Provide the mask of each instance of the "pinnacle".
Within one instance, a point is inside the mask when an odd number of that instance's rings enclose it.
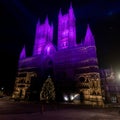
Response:
[[[48,19],[48,15],[47,14],[45,21],[45,23],[49,23]]]

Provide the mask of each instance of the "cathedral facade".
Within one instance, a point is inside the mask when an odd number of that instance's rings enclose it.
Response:
[[[33,49],[33,53],[31,57],[27,57],[26,55],[25,46],[23,49],[20,55],[18,70],[18,74],[16,78],[15,86],[13,94],[13,98],[17,98],[18,97],[22,99],[26,99],[25,98],[29,92],[28,91],[29,88],[35,80],[39,82],[38,88],[39,94],[42,85],[45,79],[47,79],[47,76],[51,76],[55,84],[55,88],[57,92],[56,95],[61,96],[65,95],[70,95],[70,93],[79,94],[79,99],[80,103],[96,105],[103,105],[102,95],[101,90],[101,82],[100,78],[98,62],[97,58],[95,40],[89,25],[87,25],[86,32],[86,36],[85,34],[84,40],[82,40],[80,44],[77,44],[76,39],[76,20],[72,6],[71,4],[68,13],[67,13],[63,15],[61,10],[59,11],[58,18],[58,34],[57,47],[55,47],[52,40],[53,40],[53,31],[54,29],[53,24],[49,24],[49,21],[47,17],[45,21],[45,22],[41,24],[40,21],[37,22],[36,27],[36,31],[34,44]]]

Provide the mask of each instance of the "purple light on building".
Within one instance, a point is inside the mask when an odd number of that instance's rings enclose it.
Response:
[[[67,14],[63,15],[62,14],[61,9],[60,9],[58,17],[58,49],[64,49],[70,47],[76,46],[76,32],[75,19],[74,12],[72,6],[72,5],[71,3],[69,10],[69,12]]]
[[[73,8],[71,3],[70,7],[67,13],[63,15],[60,8],[58,19],[58,39],[57,50],[55,46],[54,48],[53,39],[53,25],[49,23],[48,17],[46,17],[45,21],[42,25],[38,20],[36,27],[36,32],[33,51],[33,55],[30,57],[21,60],[20,58],[19,63],[19,71],[20,73],[24,72],[29,73],[29,71],[34,71],[37,75],[37,79],[40,81],[35,83],[43,84],[42,82],[50,75],[55,81],[57,88],[61,93],[65,94],[64,99],[64,100],[69,101],[68,96],[65,92],[70,92],[73,94],[69,94],[69,99],[73,100],[76,94],[74,95],[73,93],[76,93],[78,90],[80,95],[81,94],[85,96],[85,100],[84,103],[88,105],[89,100],[89,104],[93,104],[93,100],[91,103],[91,98],[94,100],[95,104],[102,104],[102,99],[100,83],[99,68],[97,59],[96,48],[94,37],[89,26],[90,25],[87,25],[86,34],[84,38],[80,44],[76,44],[76,20],[74,14]],[[25,48],[21,53],[21,58],[25,58]],[[73,82],[75,85],[77,81],[77,83],[78,88],[74,88],[76,85],[73,88]],[[18,90],[23,89],[23,88],[18,88],[20,89]],[[19,91],[18,95],[18,97],[20,93]],[[26,76],[26,80],[27,82],[27,78]],[[78,89],[77,91],[75,90]]]
[[[50,51],[50,47],[48,45],[47,49],[48,55]]]
[[[46,55],[49,56],[50,56],[54,54],[56,50],[54,46],[50,41],[49,44],[48,42],[43,50],[44,52],[45,57]]]
[[[20,54],[20,59],[22,59],[26,58],[26,55],[25,46],[24,46]]]
[[[87,28],[86,35],[85,36],[84,45],[87,46],[94,46],[95,44],[94,36],[93,35],[90,28],[89,24],[88,23]]]
[[[33,55],[37,55],[41,54],[41,53],[48,42],[52,42],[53,38],[53,24],[51,25],[49,24],[48,17],[46,17],[46,19],[44,23],[45,24],[40,24],[39,20],[36,26],[36,31],[35,42],[33,51]]]
[[[53,24],[50,25],[49,22],[48,17],[46,17],[45,22],[42,24],[41,25],[39,19],[36,26],[36,33],[34,47],[33,52],[33,56],[37,55],[41,55],[41,61],[43,56],[43,58],[47,58],[47,56],[54,61],[56,65],[60,63],[69,63],[76,64],[80,62],[80,61],[84,61],[90,59],[88,63],[87,62],[83,63],[81,62],[83,66],[85,65],[92,64],[92,65],[97,62],[96,49],[94,38],[94,37],[89,26],[90,25],[87,25],[86,34],[84,39],[79,46],[76,43],[76,28],[74,12],[71,3],[69,10],[67,14],[63,15],[62,14],[61,9],[60,9],[58,17],[58,46],[57,44],[58,49],[57,52],[52,42],[53,38]],[[53,57],[53,53],[55,53],[54,55]],[[33,64],[33,62],[30,63]],[[45,62],[45,59],[44,60]]]

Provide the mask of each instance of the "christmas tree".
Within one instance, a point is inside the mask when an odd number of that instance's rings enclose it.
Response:
[[[54,84],[51,78],[50,77],[49,75],[47,79],[44,83],[42,89],[40,93],[40,100],[42,101],[46,101],[46,102],[50,101],[54,101],[55,99],[55,89]]]

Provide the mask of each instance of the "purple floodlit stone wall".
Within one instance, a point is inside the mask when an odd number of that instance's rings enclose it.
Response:
[[[24,70],[33,69],[33,68],[38,70],[37,73],[40,74],[48,76],[50,74],[54,74],[54,78],[57,80],[74,80],[75,75],[78,74],[94,72],[98,73],[99,71],[98,63],[97,59],[95,41],[89,25],[87,26],[86,33],[84,40],[79,44],[76,44],[76,33],[75,18],[72,6],[70,6],[68,14],[62,15],[61,9],[59,12],[58,19],[58,43],[57,50],[54,46],[52,42],[53,36],[53,25],[49,24],[48,18],[47,17],[44,24],[40,24],[39,20],[36,26],[36,31],[35,42],[33,52],[33,56],[28,58],[22,59],[19,60],[19,70]]]
[[[84,45],[88,46],[93,45],[95,45],[95,42],[94,37],[90,29],[89,25],[87,25],[87,31],[85,36]]]
[[[45,23],[41,25],[39,20],[36,26],[36,31],[35,42],[33,50],[33,55],[37,55],[41,54],[42,50],[43,50],[47,43],[52,42],[53,38],[53,25],[50,25],[48,19],[49,18],[46,18]]]
[[[65,74],[66,72],[66,77],[68,80],[70,76],[71,79],[74,79],[74,75],[77,74],[87,73],[94,72],[99,72],[98,64],[97,59],[95,53],[96,55],[96,53],[95,49],[96,50],[95,46],[92,46],[92,51],[93,49],[92,53],[90,48],[90,51],[88,46],[88,48],[86,47],[79,47],[64,49],[57,52],[54,59],[55,65],[55,72],[56,76],[60,76],[59,74],[63,74],[63,73]],[[62,78],[58,77],[57,79],[61,79]],[[67,71],[71,71],[70,73]]]
[[[58,49],[63,49],[71,47],[76,46],[76,31],[75,18],[72,6],[70,6],[68,14],[62,15],[61,9],[59,12],[58,19]]]

